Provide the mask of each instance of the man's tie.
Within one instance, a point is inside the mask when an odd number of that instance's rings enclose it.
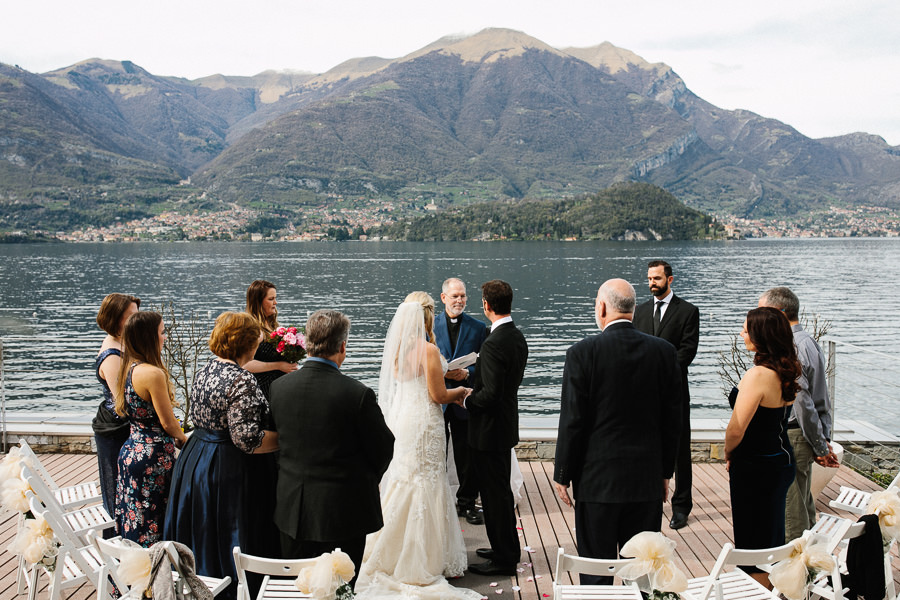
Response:
[[[653,317],[653,334],[658,335],[660,327],[661,315],[661,308],[665,301],[657,300],[655,304],[655,309]]]

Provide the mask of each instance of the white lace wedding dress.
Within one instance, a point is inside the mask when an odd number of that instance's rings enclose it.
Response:
[[[479,600],[481,593],[451,586],[445,578],[462,576],[467,564],[466,550],[446,474],[444,425],[441,408],[430,399],[421,363],[410,368],[399,367],[397,358],[420,355],[398,340],[391,341],[393,322],[386,343],[384,364],[390,372],[381,381],[379,394],[386,421],[395,436],[393,460],[381,483],[381,499],[384,527],[368,537],[361,572],[355,588],[360,600],[411,598],[427,600],[468,599]],[[421,341],[425,336],[416,334],[414,324],[403,320],[423,319],[419,303],[403,303],[393,321],[401,328],[413,329],[406,339]],[[407,304],[418,306],[418,312]],[[406,365],[409,360],[398,361]]]

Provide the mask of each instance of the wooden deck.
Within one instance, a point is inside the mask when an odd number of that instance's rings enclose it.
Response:
[[[469,575],[453,581],[454,585],[476,589],[489,598],[516,598],[527,600],[552,597],[551,586],[557,548],[562,547],[568,552],[574,552],[574,512],[557,500],[552,487],[552,462],[522,462],[520,466],[524,476],[526,496],[519,505],[523,557],[522,572],[516,577],[486,578]],[[704,575],[708,572],[723,544],[732,539],[727,477],[723,464],[694,464],[694,507],[688,526],[678,531],[669,530],[667,523],[671,515],[667,504],[663,533],[676,541],[679,565],[689,577]],[[54,454],[39,457],[60,486],[96,478],[96,459],[94,455]],[[7,510],[0,514],[0,599],[11,599],[16,596],[15,557],[5,550],[15,536],[16,516]],[[818,500],[819,511],[834,512],[826,503],[836,496],[840,485],[848,485],[862,489],[879,489],[876,484],[846,468],[841,469]],[[470,562],[478,561],[474,553],[475,548],[486,545],[483,526],[469,526],[462,520]],[[95,597],[95,590],[89,586],[83,586],[69,595],[71,599],[81,600]],[[895,579],[900,571],[900,561],[894,557]]]

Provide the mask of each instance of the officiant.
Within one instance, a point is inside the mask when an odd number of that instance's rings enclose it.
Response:
[[[450,361],[474,352],[479,352],[487,332],[487,325],[465,313],[467,298],[465,283],[457,278],[448,278],[443,282],[440,297],[445,309],[435,317],[434,328],[435,341],[442,355]],[[459,488],[457,492],[457,509],[459,516],[464,516],[469,524],[484,524],[483,514],[477,510],[475,503],[479,493],[476,480],[469,467],[468,434],[468,412],[457,404],[448,404],[444,406],[445,429],[448,437],[448,444],[452,443],[454,460],[459,481]],[[474,361],[470,367],[450,370],[445,374],[445,384],[448,389],[471,385],[470,379],[474,372]]]

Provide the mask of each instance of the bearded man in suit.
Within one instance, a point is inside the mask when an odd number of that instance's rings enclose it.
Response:
[[[434,331],[435,341],[442,355],[449,361],[479,351],[486,336],[485,324],[464,312],[467,302],[466,286],[459,278],[449,278],[443,282],[440,297],[445,309],[434,319]],[[468,412],[459,405],[449,404],[445,406],[444,418],[448,441],[452,442],[454,462],[459,482],[457,494],[457,509],[459,516],[464,516],[467,522],[474,525],[484,524],[483,516],[475,507],[479,491],[469,463],[468,440]],[[474,377],[475,364],[465,368],[450,370],[445,374],[445,384],[448,389],[472,385],[468,382]]]
[[[470,565],[468,571],[481,575],[515,575],[520,552],[515,513],[515,501],[510,485],[511,450],[519,441],[517,392],[523,378],[528,352],[526,340],[512,320],[511,313],[513,290],[506,281],[494,280],[482,284],[483,309],[485,315],[491,322],[491,331],[482,345],[475,369],[473,393],[462,402],[469,411],[469,439],[470,465],[474,470],[478,487],[481,494],[486,532],[491,547],[478,549],[476,554],[487,562]]]
[[[690,400],[688,381],[688,368],[696,355],[699,341],[700,318],[697,307],[675,295],[671,287],[674,278],[671,265],[661,260],[653,260],[648,265],[648,285],[654,298],[642,304],[635,310],[633,323],[638,330],[665,339],[676,347],[682,382],[681,391],[682,414],[680,435],[677,444],[677,455],[675,467],[675,489],[672,495],[672,517],[670,523],[671,529],[679,529],[685,526],[692,508],[692,478]]]
[[[278,476],[274,522],[281,532],[282,554],[285,558],[312,558],[339,548],[349,555],[359,573],[367,534],[382,529],[383,523],[378,485],[392,458],[394,437],[386,424],[373,390],[340,372],[340,367],[345,360],[350,321],[346,316],[335,310],[319,310],[309,317],[305,331],[308,357],[302,368],[272,382],[270,403],[275,428],[279,436]]]
[[[573,484],[576,540],[579,555],[594,558],[617,558],[622,545],[640,531],[660,531],[664,504],[668,495],[668,481],[673,474],[681,411],[679,390],[681,383],[675,348],[664,340],[639,332],[631,322],[635,301],[634,289],[626,280],[615,279],[605,282],[599,289],[595,304],[595,315],[601,333],[578,342],[567,350],[563,378],[557,447],[553,480],[558,497],[569,506],[573,505],[567,488]],[[582,585],[611,584],[612,578],[581,574]]]

